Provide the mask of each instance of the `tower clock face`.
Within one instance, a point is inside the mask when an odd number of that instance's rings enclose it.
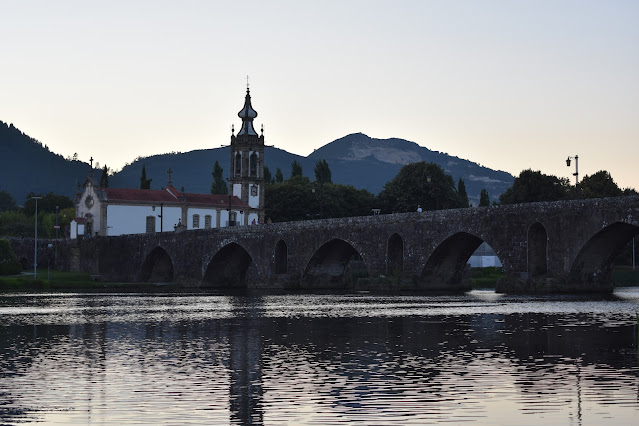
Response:
[[[91,208],[94,204],[94,200],[92,196],[90,195],[88,196],[87,196],[85,200],[85,204],[87,208]]]

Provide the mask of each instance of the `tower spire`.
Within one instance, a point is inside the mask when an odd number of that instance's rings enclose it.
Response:
[[[244,135],[251,135],[258,136],[253,126],[253,121],[257,116],[257,112],[252,108],[251,103],[250,90],[248,86],[248,75],[247,77],[247,90],[245,98],[245,103],[242,109],[238,112],[238,116],[242,119],[242,128],[238,132],[237,136]]]

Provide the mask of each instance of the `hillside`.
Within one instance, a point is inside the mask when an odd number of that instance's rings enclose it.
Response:
[[[413,142],[400,139],[375,139],[358,132],[336,140],[316,150],[306,158],[274,147],[265,147],[266,164],[273,175],[279,166],[286,178],[291,174],[291,163],[295,160],[301,164],[305,175],[314,178],[314,166],[319,159],[326,159],[331,169],[333,181],[378,193],[386,182],[392,179],[403,165],[418,161],[434,162],[440,165],[457,181],[460,176],[464,179],[470,200],[477,205],[481,189],[485,188],[494,199],[511,185],[514,178],[508,173],[483,167],[475,163],[422,147]],[[12,125],[0,122],[0,189],[8,190],[20,205],[30,191],[42,193],[52,192],[73,197],[78,183],[83,181],[89,170],[89,165],[79,161],[72,161],[50,151],[45,145],[23,133]],[[139,188],[142,165],[146,168],[147,178],[152,179],[151,188],[160,189],[167,184],[167,169],[173,170],[172,179],[174,186],[195,193],[209,193],[212,178],[211,173],[216,160],[224,168],[224,177],[228,177],[230,156],[228,147],[151,156],[136,160],[109,178],[111,187]]]
[[[493,170],[479,165],[473,162],[423,147],[413,142],[395,138],[387,139],[375,139],[361,133],[355,133],[336,140],[314,151],[308,158],[313,165],[317,160],[324,159],[329,163],[334,181],[341,183],[346,183],[377,193],[383,188],[384,184],[395,176],[404,165],[420,161],[432,162],[441,166],[448,174],[452,175],[456,184],[460,177],[464,180],[470,200],[477,206],[481,190],[485,188],[493,199],[497,197],[513,184],[514,177],[506,172]]]
[[[0,190],[8,191],[19,205],[23,204],[29,192],[44,193],[53,192],[57,194],[73,197],[78,183],[83,181],[89,170],[89,164],[78,161],[68,160],[61,156],[50,151],[45,145],[23,133],[12,124],[6,124],[0,120]]]

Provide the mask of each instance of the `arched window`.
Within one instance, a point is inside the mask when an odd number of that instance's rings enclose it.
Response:
[[[240,153],[236,153],[235,158],[235,166],[234,175],[237,176],[241,176],[242,162],[242,158]]]
[[[251,154],[250,159],[250,176],[252,177],[256,177],[257,175],[257,168],[258,158],[256,153],[255,152]]]
[[[200,224],[199,225],[200,220],[200,216],[198,214],[194,214],[193,217],[193,228],[199,228]]]
[[[212,216],[210,215],[206,215],[205,218],[205,226],[204,224],[205,229],[210,229],[211,227]]]

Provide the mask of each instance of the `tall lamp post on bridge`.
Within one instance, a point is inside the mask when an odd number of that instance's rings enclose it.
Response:
[[[35,229],[34,250],[34,281],[37,277],[37,243],[38,223],[38,214],[37,203],[39,199],[43,198],[39,196],[34,196],[30,198],[34,200],[35,200]]]
[[[575,161],[575,173],[573,173],[573,176],[575,176],[575,185],[577,192],[578,196],[579,195],[578,188],[579,179],[578,178],[578,160],[579,158],[577,154],[573,157],[569,156],[566,160],[566,164],[569,168],[571,164],[571,160],[574,159]]]

